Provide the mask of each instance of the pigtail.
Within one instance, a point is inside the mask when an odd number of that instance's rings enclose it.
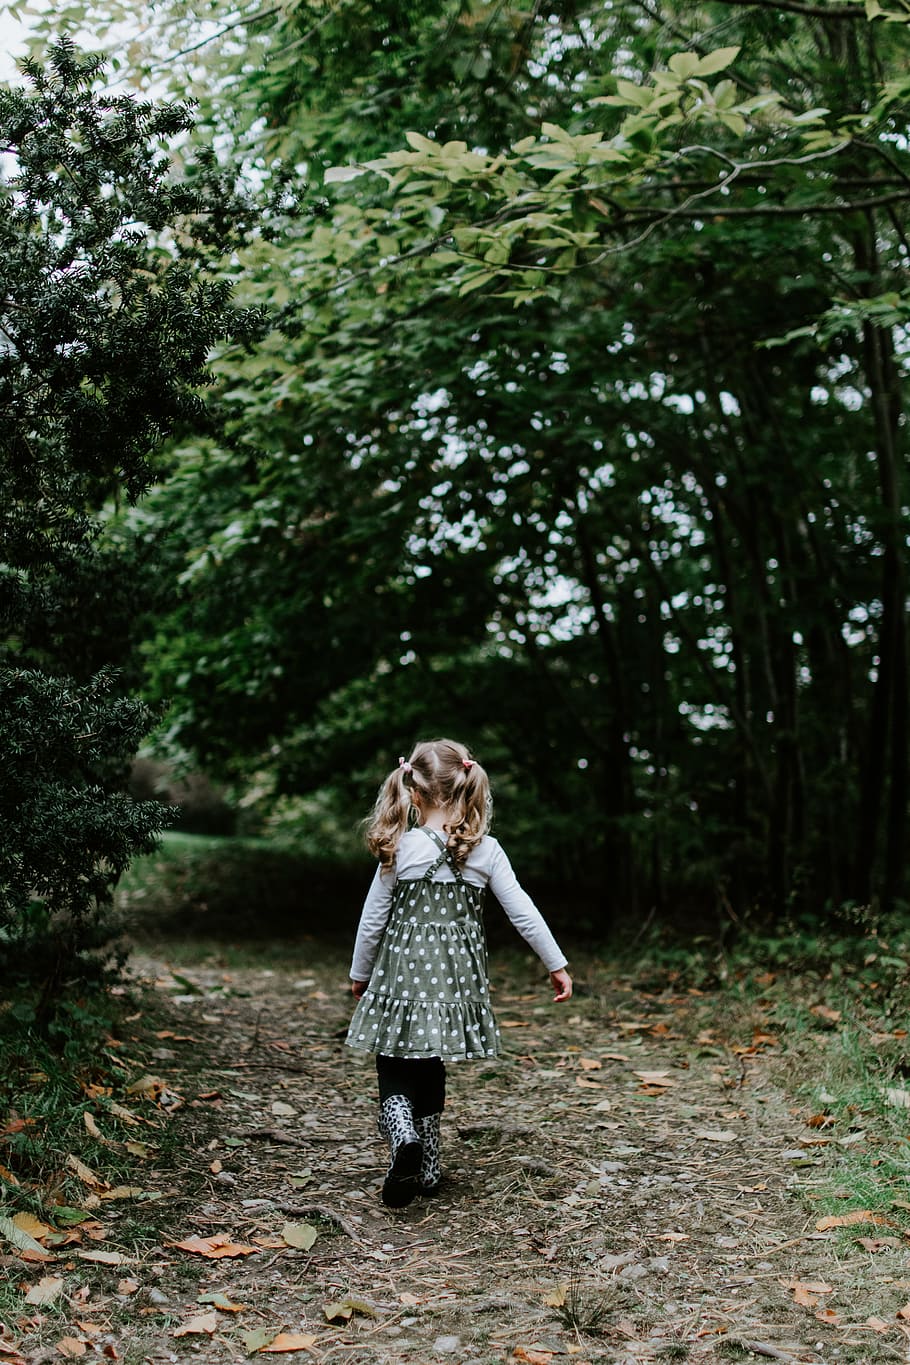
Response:
[[[387,777],[380,790],[366,832],[366,841],[371,853],[377,858],[383,871],[388,871],[392,867],[399,842],[409,823],[411,805],[407,784],[407,774],[402,764]]]
[[[458,767],[451,770],[453,821],[447,826],[448,846],[459,866],[464,863],[472,850],[488,831],[492,813],[492,804],[488,777],[484,769],[464,749],[458,760]]]

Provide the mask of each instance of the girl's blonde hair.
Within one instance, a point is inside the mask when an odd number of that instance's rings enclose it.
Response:
[[[447,738],[418,742],[407,761],[403,758],[382,785],[366,833],[367,845],[385,871],[391,868],[400,839],[411,823],[411,792],[415,793],[426,808],[439,806],[451,817],[444,826],[448,846],[458,864],[462,864],[489,828],[492,810],[489,782],[485,771],[462,744]]]

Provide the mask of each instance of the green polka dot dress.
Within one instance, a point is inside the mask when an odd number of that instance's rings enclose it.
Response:
[[[420,879],[396,881],[389,918],[367,988],[356,1006],[346,1041],[355,1050],[407,1058],[438,1057],[446,1061],[494,1058],[501,1053],[500,1036],[490,1004],[483,918],[484,889],[467,883],[442,839],[432,830],[425,831],[440,846],[440,855]],[[455,882],[433,880],[445,862],[453,870]]]

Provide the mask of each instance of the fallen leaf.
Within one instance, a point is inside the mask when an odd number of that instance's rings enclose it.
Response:
[[[691,1235],[673,1231],[658,1235],[655,1240],[675,1243],[689,1241]]]
[[[86,1109],[83,1114],[84,1125],[89,1135],[96,1140],[109,1145],[109,1140],[101,1132],[93,1115]]]
[[[99,1335],[106,1329],[103,1325],[92,1322],[83,1320],[77,1320],[76,1324],[86,1335],[93,1336]]]
[[[317,1339],[316,1335],[307,1334],[287,1333],[281,1332],[270,1343],[261,1348],[261,1353],[276,1353],[293,1352],[302,1350],[311,1351]]]
[[[900,1249],[903,1245],[900,1239],[896,1237],[886,1237],[880,1238],[862,1237],[857,1239],[857,1243],[862,1246],[865,1250],[873,1254],[886,1249]]]
[[[0,1236],[10,1242],[26,1259],[50,1261],[54,1259],[53,1255],[44,1248],[32,1237],[20,1228],[13,1219],[0,1215]]]
[[[63,1277],[57,1276],[45,1276],[29,1289],[25,1297],[25,1302],[32,1305],[42,1305],[52,1303],[59,1295],[63,1289],[64,1281]]]
[[[172,1247],[213,1259],[228,1257],[246,1256],[255,1252],[257,1247],[232,1242],[229,1234],[218,1234],[208,1237],[191,1237],[180,1242],[166,1244]]]
[[[245,1310],[246,1306],[232,1302],[225,1294],[219,1292],[200,1294],[197,1301],[202,1304],[210,1304],[221,1311],[233,1313],[237,1313]]]
[[[578,1059],[579,1065],[583,1071],[602,1070],[602,1061],[584,1057]]]
[[[840,1022],[842,1016],[840,1011],[831,1008],[824,1005],[820,1004],[810,1007],[809,1012],[813,1015],[826,1021],[832,1023]]]
[[[669,1078],[667,1071],[634,1071],[633,1074],[645,1085],[655,1087],[671,1087],[676,1085],[676,1081]]]
[[[351,1297],[347,1297],[341,1300],[323,1305],[323,1311],[327,1321],[349,1321],[354,1313],[373,1318],[377,1317],[375,1307],[363,1300]]]
[[[802,1306],[813,1308],[817,1305],[819,1296],[832,1292],[832,1287],[821,1281],[815,1282],[789,1281],[786,1286],[794,1293],[794,1301]]]
[[[108,1188],[108,1183],[98,1176],[77,1157],[70,1153],[66,1158],[65,1164],[67,1168],[73,1171],[82,1182],[94,1190],[100,1191]]]
[[[218,1328],[218,1319],[216,1311],[205,1314],[200,1314],[193,1317],[174,1330],[173,1334],[174,1338],[189,1335],[212,1335]]]
[[[12,1218],[12,1222],[23,1232],[37,1241],[42,1240],[53,1235],[54,1229],[30,1213],[19,1213]]]
[[[910,1319],[910,1302],[896,1312],[896,1316],[904,1320]]]
[[[500,1028],[521,1028],[530,1026],[530,1021],[522,1021],[500,1020]]]
[[[282,1229],[281,1236],[288,1245],[297,1249],[310,1250],[318,1236],[318,1229],[312,1225],[306,1223],[300,1224],[288,1223]]]
[[[116,1186],[118,1187],[101,1192],[99,1198],[105,1201],[131,1199],[135,1200],[144,1197],[148,1199],[159,1197],[156,1192],[145,1190],[141,1187],[131,1186]]]
[[[591,1080],[583,1076],[576,1076],[576,1085],[583,1088],[599,1090],[605,1087],[603,1083]]]
[[[128,1278],[124,1278],[118,1282],[117,1290],[118,1294],[126,1296],[132,1295],[138,1291],[140,1287],[140,1283],[134,1279]]]
[[[14,1186],[18,1187],[20,1183],[19,1179],[6,1167],[0,1164],[0,1179]]]
[[[147,1159],[157,1153],[158,1147],[154,1144],[144,1142],[136,1140],[128,1140],[123,1143],[123,1148],[130,1154],[138,1157],[141,1159]]]
[[[271,1108],[271,1112],[275,1115],[281,1117],[295,1117],[298,1111],[292,1106],[281,1100],[272,1103]]]
[[[815,1225],[816,1231],[825,1231],[835,1227],[850,1226],[858,1224],[869,1223],[876,1225],[887,1224],[888,1220],[883,1216],[868,1210],[854,1210],[842,1215],[829,1215],[818,1220]]]
[[[90,1218],[90,1214],[86,1210],[78,1209],[67,1206],[55,1205],[52,1210],[56,1222],[66,1227],[74,1226],[84,1222]]]
[[[872,1316],[866,1319],[866,1325],[879,1334],[888,1333],[891,1329],[891,1324],[875,1316]]]
[[[814,1312],[814,1317],[821,1322],[827,1323],[830,1325],[838,1325],[841,1321],[841,1315],[835,1310],[831,1308],[824,1308]]]
[[[210,1163],[209,1169],[212,1174],[220,1174],[223,1168],[222,1163],[219,1159],[216,1159]]]
[[[899,1108],[910,1108],[910,1090],[902,1088],[887,1088],[884,1093],[886,1102],[889,1106]]]
[[[399,1301],[407,1306],[419,1306],[424,1300],[407,1291],[406,1291],[398,1295]]]
[[[817,1129],[833,1125],[836,1121],[834,1116],[826,1114],[818,1114],[812,1116],[806,1120],[807,1126]]]
[[[738,1136],[736,1132],[729,1130],[702,1130],[695,1134],[696,1137],[706,1141],[721,1143],[725,1143],[736,1141]]]
[[[56,1349],[59,1354],[68,1358],[77,1358],[86,1354],[87,1347],[86,1343],[78,1339],[71,1337],[63,1337],[56,1345]]]
[[[135,1115],[132,1111],[116,1102],[112,1100],[108,1106],[110,1112],[124,1123],[130,1126],[137,1126],[142,1122],[149,1122]]]
[[[511,1358],[516,1361],[523,1362],[527,1365],[549,1365],[553,1358],[554,1353],[550,1351],[538,1350],[519,1346],[514,1349]]]
[[[274,1328],[258,1328],[242,1334],[242,1338],[245,1351],[250,1355],[260,1352],[263,1347],[276,1338],[278,1334]]]
[[[560,1283],[555,1288],[545,1292],[542,1297],[544,1305],[554,1307],[561,1307],[565,1305],[568,1291],[568,1284],[564,1283]]]
[[[101,1264],[117,1265],[133,1263],[133,1258],[114,1251],[89,1250],[75,1253],[79,1259]]]

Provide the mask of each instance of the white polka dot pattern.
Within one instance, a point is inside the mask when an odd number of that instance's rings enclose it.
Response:
[[[436,882],[421,879],[397,882],[394,890],[391,912],[368,986],[357,1006],[345,1041],[356,1050],[403,1057],[439,1057],[446,1061],[492,1058],[501,1054],[500,1037],[490,1005],[487,971],[487,953],[482,921],[484,890],[466,883]]]

